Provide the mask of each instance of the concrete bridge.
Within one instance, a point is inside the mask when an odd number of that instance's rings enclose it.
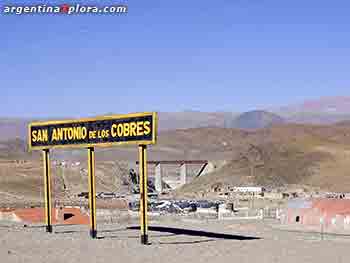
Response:
[[[146,162],[154,169],[155,187],[157,192],[163,192],[163,182],[167,183],[172,189],[175,189],[182,186],[187,183],[189,183],[188,178],[188,166],[193,165],[199,166],[199,170],[195,173],[194,177],[198,177],[205,173],[210,172],[213,168],[207,160],[154,160]],[[164,178],[164,168],[168,167],[170,166],[180,168],[180,180],[173,178],[169,180]],[[136,164],[137,166],[139,162],[137,160]]]

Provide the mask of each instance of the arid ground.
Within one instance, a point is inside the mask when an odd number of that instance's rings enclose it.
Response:
[[[262,263],[281,262],[286,263],[305,262],[326,263],[330,262],[345,263],[350,261],[349,247],[350,243],[350,236],[324,236],[322,241],[320,234],[314,233],[289,232],[272,227],[276,223],[267,221],[262,222],[250,221],[241,222],[237,221],[193,221],[184,219],[180,221],[175,221],[168,218],[159,221],[151,221],[150,245],[140,245],[137,221],[110,225],[99,225],[98,240],[89,239],[87,226],[56,226],[52,234],[47,234],[42,226],[30,226],[25,228],[21,225],[10,225],[2,222],[0,226],[0,254],[1,262],[23,262],[27,263],[48,262],[165,262],[236,262],[245,263],[258,262]]]

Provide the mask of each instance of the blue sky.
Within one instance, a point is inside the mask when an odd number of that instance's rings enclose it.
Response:
[[[85,116],[110,112],[119,113],[146,111],[179,111],[188,109],[206,111],[244,111],[260,108],[268,108],[297,103],[304,100],[326,96],[350,96],[350,3],[346,1],[285,1],[277,0],[157,1],[107,1],[99,0],[98,4],[126,3],[129,7],[128,14],[119,16],[107,15],[52,16],[46,15],[0,15],[0,89],[1,93],[0,116],[44,117],[51,116]],[[0,1],[1,9],[5,4],[18,3],[18,1]],[[84,4],[97,2],[77,0],[73,2]],[[20,1],[29,4],[34,1]]]

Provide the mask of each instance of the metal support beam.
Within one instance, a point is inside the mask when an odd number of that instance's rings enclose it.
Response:
[[[160,163],[161,164],[171,165],[192,164],[204,164],[209,162],[206,160],[156,160],[154,161],[147,161],[147,165],[148,164],[156,165]],[[139,161],[136,161],[137,166],[139,163]]]
[[[148,202],[147,198],[148,196],[147,189],[147,157],[146,152],[147,148],[146,145],[139,145],[139,173],[140,179],[139,177],[140,187],[140,219],[141,239],[141,243],[144,244],[148,244],[148,230],[147,209]]]
[[[52,225],[52,211],[51,190],[51,177],[49,151],[48,149],[44,149],[42,152],[43,156],[44,173],[45,201],[45,214],[46,228],[46,232],[52,233],[53,232]]]
[[[95,175],[95,163],[94,148],[89,146],[88,151],[88,167],[89,187],[89,197],[90,217],[90,235],[93,239],[97,238],[96,216],[96,196]]]
[[[205,163],[202,167],[201,169],[196,176],[197,177],[199,177],[207,166],[208,164],[209,163]]]

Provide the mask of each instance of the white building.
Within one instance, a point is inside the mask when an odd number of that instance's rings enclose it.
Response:
[[[233,192],[238,193],[246,193],[257,194],[261,194],[263,193],[265,189],[262,187],[234,187],[230,190]]]

